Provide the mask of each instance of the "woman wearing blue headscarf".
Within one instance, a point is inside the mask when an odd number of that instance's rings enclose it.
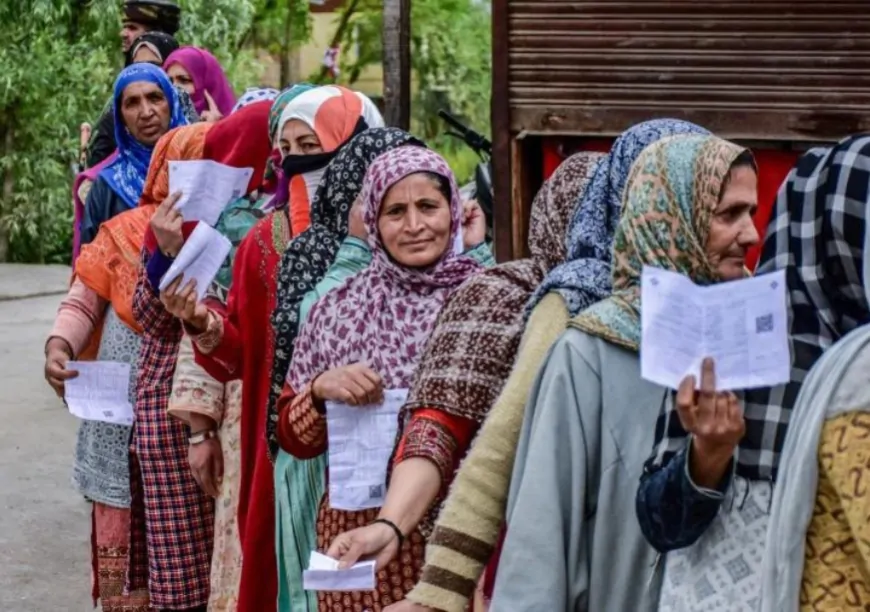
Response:
[[[154,146],[160,137],[172,129],[188,124],[178,95],[164,71],[159,67],[146,63],[138,63],[125,68],[118,76],[114,84],[113,103],[115,137],[117,144],[117,156],[101,169],[87,197],[80,228],[82,245],[92,241],[102,223],[116,215],[137,205],[146,177]]]

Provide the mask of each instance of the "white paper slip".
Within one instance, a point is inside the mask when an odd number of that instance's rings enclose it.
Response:
[[[123,425],[133,425],[133,407],[129,399],[130,364],[104,361],[84,362],[69,361],[66,369],[78,371],[78,376],[65,382],[65,401],[71,414],[85,420],[91,420]]]
[[[192,161],[170,161],[169,174],[169,194],[181,191],[182,195],[175,207],[181,212],[185,221],[203,221],[214,227],[225,208],[247,192],[247,187],[253,172],[253,168],[238,168],[210,160],[196,160]]]
[[[326,402],[326,411],[328,434],[329,495],[331,508],[352,511],[381,507],[386,493],[386,475],[388,463],[395,444],[398,425],[398,414],[408,395],[408,389],[394,389],[384,391],[384,400],[381,404],[372,406],[353,406],[336,402]]]
[[[787,382],[790,377],[790,353],[787,330],[786,284],[784,271],[708,286],[698,286],[682,275],[647,266],[643,268],[641,301],[642,307],[641,374],[644,379],[676,390],[686,375],[693,374],[699,387],[702,360],[707,356],[714,359],[717,390],[735,390],[771,386]]]
[[[320,553],[312,551],[310,556],[309,569],[303,571],[303,586],[304,590],[321,591],[362,591],[375,589],[375,561],[364,561],[355,564],[351,567],[344,570],[338,570],[338,561]]]
[[[212,227],[200,222],[185,242],[177,257],[161,280],[159,290],[163,290],[177,278],[183,275],[182,288],[192,279],[196,279],[198,300],[202,300],[224,261],[230,252],[232,245],[228,239]]]

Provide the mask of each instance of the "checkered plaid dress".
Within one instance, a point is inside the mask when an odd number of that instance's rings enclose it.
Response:
[[[743,477],[752,480],[774,480],[791,413],[807,373],[824,351],[853,329],[870,320],[870,309],[864,296],[863,243],[866,225],[865,208],[870,192],[870,135],[849,137],[831,148],[814,148],[800,159],[780,189],[765,240],[757,274],[761,275],[778,270],[786,270],[789,313],[789,334],[792,361],[791,380],[787,384],[746,392],[744,399],[746,434],[738,448],[736,472]],[[672,402],[656,426],[657,453],[648,463],[648,469],[665,463],[684,446],[686,436]]]
[[[188,429],[181,422],[168,416],[167,408],[182,330],[180,323],[165,310],[148,280],[146,271],[147,255],[143,255],[143,263],[133,302],[134,316],[144,329],[139,359],[139,378],[136,397],[133,448],[135,459],[131,470],[134,516],[141,516],[144,508],[146,547],[142,542],[143,529],[134,529],[132,534],[129,586],[133,588],[148,586],[152,606],[158,609],[187,609],[207,604],[209,596],[209,579],[213,544],[214,516],[213,500],[202,492],[192,476],[188,461]],[[142,557],[147,548],[147,561]]]

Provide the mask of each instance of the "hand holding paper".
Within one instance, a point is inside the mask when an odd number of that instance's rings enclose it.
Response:
[[[179,276],[184,277],[180,286],[184,286],[191,280],[196,280],[197,301],[202,300],[224,261],[230,252],[232,245],[228,239],[215,229],[204,223],[199,223],[194,231],[190,235],[176,258],[159,284],[159,290],[163,291]]]

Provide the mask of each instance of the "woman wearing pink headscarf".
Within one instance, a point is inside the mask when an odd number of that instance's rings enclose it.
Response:
[[[409,388],[425,346],[443,304],[462,283],[483,268],[472,259],[457,253],[469,244],[483,242],[485,230],[482,223],[463,228],[463,209],[454,178],[446,162],[436,153],[420,147],[404,146],[385,152],[369,166],[363,189],[364,220],[372,253],[371,265],[315,302],[295,343],[295,350],[279,406],[278,436],[283,449],[299,459],[310,459],[328,451],[327,412],[330,402],[340,402],[359,410]],[[319,612],[350,612],[361,608],[376,612],[401,599],[415,585],[423,560],[424,538],[416,528],[403,533],[400,526],[371,502],[365,510],[346,510],[328,493],[323,496],[316,525],[318,548],[338,556],[348,551],[334,549],[336,536],[347,530],[375,523],[383,530],[388,555],[378,557],[377,589],[350,593],[318,592]],[[396,469],[418,469],[429,466],[425,453],[433,450],[421,428],[409,426],[394,459]],[[353,446],[362,442],[351,433],[344,444]],[[464,238],[457,246],[460,230]]]
[[[236,97],[220,63],[209,51],[201,48],[184,46],[171,53],[166,59],[163,66],[174,85],[183,89],[190,95],[196,110],[204,120],[215,121],[230,114],[236,102]]]

